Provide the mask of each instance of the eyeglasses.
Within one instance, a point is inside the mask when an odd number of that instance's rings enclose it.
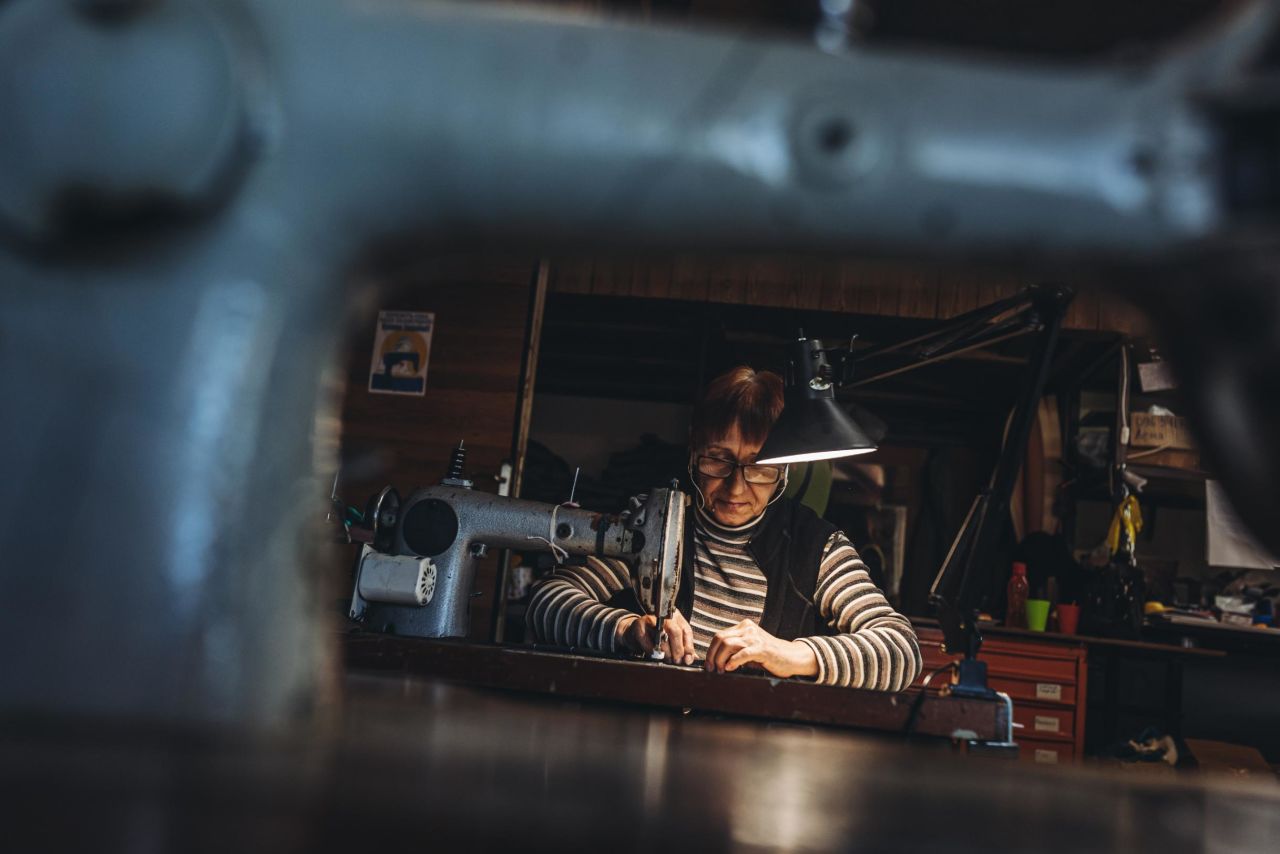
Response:
[[[731,478],[737,468],[742,469],[744,480],[749,483],[758,484],[774,484],[781,478],[782,468],[774,465],[754,464],[746,464],[710,456],[700,455],[696,461],[697,472],[707,476],[718,479]]]

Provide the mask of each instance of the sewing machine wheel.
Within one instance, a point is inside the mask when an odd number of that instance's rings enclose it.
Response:
[[[373,549],[389,554],[393,549],[396,526],[399,520],[400,497],[393,487],[388,486],[382,490],[367,509],[366,518],[373,531]]]
[[[415,555],[431,557],[440,555],[451,547],[457,538],[459,527],[457,514],[447,502],[434,498],[428,498],[411,504],[403,515],[402,535],[405,544]]]

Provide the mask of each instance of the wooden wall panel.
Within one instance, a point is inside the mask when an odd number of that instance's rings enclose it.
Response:
[[[1099,313],[1098,328],[1109,331],[1118,332],[1131,337],[1143,337],[1150,334],[1150,327],[1148,317],[1128,301],[1110,292],[1099,293]]]
[[[1065,328],[1095,330],[1099,328],[1099,315],[1100,297],[1097,288],[1084,287],[1078,288],[1064,320]]]
[[[656,299],[668,299],[672,297],[673,285],[674,258],[658,258],[646,259],[645,265],[646,295]]]
[[[706,301],[709,297],[710,263],[705,258],[689,255],[679,255],[674,259],[670,294],[671,298],[695,301]]]
[[[897,315],[900,297],[895,279],[893,267],[879,262],[855,262],[856,269],[854,311],[861,314],[878,315]]]
[[[841,312],[856,313],[861,311],[866,303],[861,293],[868,285],[866,265],[856,261],[845,261],[838,265],[835,276],[836,290],[833,296],[833,309]]]
[[[480,491],[496,492],[501,463],[511,458],[535,259],[497,260],[450,259],[381,280],[376,303],[379,309],[435,312],[425,396],[371,394],[367,389],[377,312],[350,336],[346,391],[342,409],[342,443],[343,475],[339,490],[345,500],[359,507],[385,485],[394,485],[404,497],[411,489],[436,483],[444,475],[453,447],[462,439],[468,450],[466,472]],[[482,562],[476,582],[479,596],[472,600],[472,639],[487,639],[498,563],[492,558]],[[559,284],[581,288],[583,265],[562,266]]]
[[[942,278],[939,283],[937,315],[938,319],[949,319],[980,307],[980,290],[983,276],[971,271],[958,271]]]
[[[833,262],[822,264],[820,275],[821,279],[820,285],[822,296],[820,307],[837,312],[846,312],[851,310],[845,302],[846,286],[844,265]]]
[[[1031,281],[1003,270],[972,267],[949,267],[941,264],[782,256],[705,256],[686,254],[669,257],[586,259],[564,259],[553,264],[550,291],[741,304],[927,319],[949,319],[999,299],[1014,295]],[[1134,336],[1148,335],[1147,319],[1129,303],[1084,285],[1069,310],[1066,326],[1074,329],[1115,331]]]
[[[797,284],[795,295],[797,308],[808,310],[822,309],[823,287],[828,275],[829,265],[818,259],[807,258],[798,262],[792,271]]]
[[[787,308],[795,308],[799,306],[799,296],[800,284],[797,273],[798,262],[779,258],[761,258],[750,264],[746,272],[746,289],[745,300],[747,304]]]
[[[749,261],[742,259],[721,259],[712,264],[709,271],[708,286],[708,301],[738,304],[745,302],[746,296],[746,278],[750,265]]]
[[[940,272],[936,269],[924,267],[904,269],[898,284],[899,292],[898,316],[931,319],[938,317]]]
[[[1026,283],[1020,280],[1014,279],[1005,274],[994,272],[984,272],[979,274],[978,305],[986,305],[1015,295],[1025,287]]]
[[[587,294],[591,292],[591,288],[593,269],[593,262],[589,259],[572,259],[553,260],[550,271],[551,281],[550,290],[561,293]]]
[[[625,264],[620,267],[619,273],[627,295],[638,297],[649,297],[648,286],[648,267],[643,259],[632,258]]]
[[[627,268],[628,261],[613,257],[606,262],[596,261],[593,265],[590,289],[590,293],[594,294],[618,296],[630,296],[630,272]]]

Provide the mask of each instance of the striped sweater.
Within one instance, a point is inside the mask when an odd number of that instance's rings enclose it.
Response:
[[[823,684],[893,691],[906,689],[922,669],[916,635],[907,620],[891,608],[843,532],[835,532],[824,548],[814,596],[818,614],[839,634],[799,638],[816,654],[819,671],[814,681]],[[617,653],[617,622],[631,612],[603,604],[617,591],[630,585],[630,570],[620,561],[588,557],[583,566],[562,566],[535,586],[527,613],[527,623],[538,642]],[[725,528],[699,512],[694,517],[695,568],[693,613],[690,622],[699,659],[703,657],[714,634],[747,618],[759,621],[763,611],[767,581],[745,547],[764,515],[738,529]]]

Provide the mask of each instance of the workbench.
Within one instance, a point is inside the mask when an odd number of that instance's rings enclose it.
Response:
[[[14,850],[126,852],[139,851],[397,852],[402,851],[778,851],[837,852],[860,851],[1037,852],[1119,851],[1158,854],[1271,852],[1280,833],[1280,791],[1273,786],[1199,779],[1182,783],[1072,768],[1054,769],[942,752],[830,728],[799,729],[746,720],[714,720],[640,708],[479,689],[425,677],[353,674],[344,678],[341,714],[274,734],[45,719],[0,725],[0,795],[7,839]]]
[[[686,713],[711,714],[853,728],[891,734],[1001,741],[1008,733],[1008,708],[1000,701],[931,696],[920,698],[918,690],[895,694],[827,686],[748,673],[714,674],[692,667],[564,653],[544,649],[398,637],[357,632],[345,637],[347,668],[362,672],[394,672],[510,691],[604,702],[635,704]]]

